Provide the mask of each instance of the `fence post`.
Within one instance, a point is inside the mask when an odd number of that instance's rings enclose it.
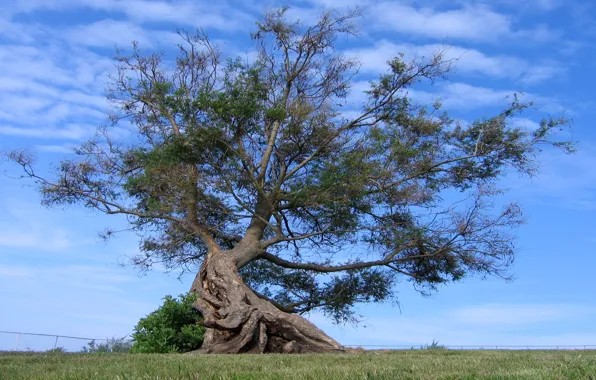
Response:
[[[58,340],[59,338],[59,336],[56,336],[54,347],[54,351],[56,349]]]
[[[18,346],[20,338],[20,335],[22,334],[17,334],[16,345],[15,343],[14,351],[17,351]]]

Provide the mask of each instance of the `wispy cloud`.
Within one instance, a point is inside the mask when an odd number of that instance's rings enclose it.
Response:
[[[72,245],[65,230],[57,228],[42,228],[41,225],[35,223],[30,226],[31,230],[24,232],[19,228],[11,227],[4,225],[0,234],[0,246],[16,248],[32,248],[38,250],[52,250],[56,251],[66,249]]]
[[[0,223],[0,247],[15,248],[25,248],[34,249],[40,251],[59,251],[71,247],[72,243],[71,237],[66,229],[58,227],[54,227],[46,225],[33,221],[27,222],[20,221],[12,224]]]
[[[25,203],[21,200],[11,197],[5,197],[0,205],[0,210],[4,216],[10,217],[0,220],[0,247],[28,249],[32,249],[43,252],[50,251],[58,251],[66,249],[72,246],[78,242],[71,234],[68,229],[55,222],[51,223],[42,213],[38,206]]]
[[[518,128],[524,130],[533,131],[537,130],[540,126],[540,124],[534,120],[528,118],[522,117],[516,117],[511,119],[511,124],[510,122],[511,127],[516,128]]]
[[[487,304],[478,306],[464,307],[447,313],[447,317],[455,324],[461,324],[479,326],[485,326],[493,328],[499,328],[516,325],[529,325],[544,322],[569,321],[576,319],[581,319],[590,316],[596,315],[596,308],[583,305],[568,304]]]
[[[74,147],[68,144],[63,144],[65,145],[37,145],[36,147],[39,151],[51,153],[67,154],[74,153],[73,148]]]
[[[463,40],[489,42],[495,42],[503,38],[510,38],[521,37],[530,38],[534,40],[545,40],[551,37],[550,31],[541,27],[536,29],[528,30],[516,30],[511,16],[497,12],[485,5],[465,5],[461,8],[444,10],[439,10],[433,7],[417,7],[401,3],[385,1],[371,7],[370,15],[377,21],[376,25],[380,28],[417,36],[445,40]]]
[[[572,330],[573,322],[588,321],[596,316],[596,308],[583,305],[571,304],[485,304],[449,309],[427,316],[412,316],[382,317],[374,316],[363,320],[364,328],[344,327],[331,325],[321,314],[313,314],[309,318],[345,344],[418,345],[437,340],[442,344],[455,345],[561,345],[569,344],[576,345],[588,344],[596,335],[596,331],[586,331],[581,335]],[[549,326],[557,331],[549,334],[540,329],[541,333],[531,334],[532,327],[540,326]]]
[[[468,110],[478,108],[489,107],[506,104],[507,99],[513,95],[514,91],[499,90],[462,83],[448,83],[440,86],[438,92],[431,92],[416,90],[411,90],[410,94],[413,99],[424,104],[431,104],[436,100],[441,100],[442,104],[448,109]]]
[[[578,153],[571,155],[565,155],[561,153],[548,155],[543,155],[539,175],[532,182],[511,180],[508,184],[516,196],[526,198],[530,201],[551,207],[560,207],[568,209],[580,210],[584,212],[594,212],[596,208],[596,173],[594,169],[596,165],[596,151],[585,144],[580,144]]]
[[[0,125],[0,135],[7,135],[43,139],[56,139],[79,140],[92,136],[95,132],[95,126],[89,125],[68,124],[60,127],[43,127],[39,128],[31,127],[26,127],[4,126]],[[74,111],[71,109],[66,111],[66,108],[62,108],[62,112]]]
[[[562,0],[527,0],[522,4],[515,0],[492,0],[490,1],[486,0],[482,1],[487,4],[495,4],[509,6],[514,7],[517,9],[530,9],[534,11],[552,11],[560,7],[566,3]]]
[[[29,46],[5,45],[0,50],[0,102],[3,106],[0,110],[0,134],[40,138],[52,138],[79,139],[89,136],[95,129],[88,130],[83,124],[92,122],[99,123],[105,121],[106,116],[107,102],[101,94],[105,84],[105,73],[111,65],[110,60],[87,51],[74,48],[63,48],[58,44],[51,44],[46,48]]]
[[[12,312],[0,312],[0,324],[6,330],[35,332],[75,336],[103,338],[116,336],[120,337],[131,333],[133,327],[139,319],[158,307],[161,297],[167,294],[177,295],[188,289],[173,278],[155,274],[140,279],[135,273],[115,265],[92,265],[85,262],[85,254],[80,251],[78,256],[71,259],[71,263],[32,262],[27,265],[12,263],[4,258],[0,264],[0,291],[3,303],[13,305]],[[23,348],[26,344],[33,349],[42,349],[47,342],[41,338],[27,343],[23,340]],[[85,342],[62,340],[59,345],[74,345],[73,349],[78,349]],[[0,349],[6,349],[5,341],[0,338]],[[44,318],[38,318],[38,310],[44,310]],[[35,295],[35,301],[31,302],[31,295]]]
[[[346,55],[358,57],[362,63],[362,71],[367,72],[379,73],[388,71],[387,61],[403,52],[405,60],[428,58],[441,52],[445,60],[453,60],[453,70],[458,73],[483,75],[490,77],[520,80],[525,83],[536,83],[546,80],[564,70],[554,62],[540,64],[516,57],[502,55],[489,56],[475,49],[468,49],[458,46],[451,46],[436,44],[417,45],[409,44],[396,44],[386,40],[382,40],[376,43],[374,47],[363,49],[346,51]]]
[[[0,265],[0,277],[8,278],[13,277],[33,277],[35,272],[31,270],[31,268],[23,266],[4,266]]]
[[[109,48],[120,47],[128,47],[134,41],[138,42],[143,48],[154,48],[161,42],[163,42],[165,36],[170,35],[169,31],[159,32],[161,31],[148,30],[130,21],[126,21],[109,19],[105,19],[86,25],[80,25],[69,29],[56,31],[60,36],[70,43],[75,44],[92,47],[105,47]]]
[[[501,107],[509,103],[513,100],[513,95],[519,91],[513,90],[498,90],[493,88],[473,85],[467,83],[457,82],[450,82],[439,85],[437,91],[431,92],[420,90],[411,90],[409,93],[413,99],[424,104],[430,104],[439,99],[447,109],[468,110],[479,109],[487,107]],[[529,93],[523,94],[519,95],[523,101],[533,102],[538,111],[547,113],[560,114],[570,111],[555,99],[548,97]]]
[[[16,1],[14,7],[7,9],[13,14],[31,13],[37,11],[91,10],[98,10],[123,15],[136,22],[171,22],[191,26],[218,29],[224,31],[236,31],[253,25],[254,18],[245,10],[223,1],[209,3],[185,0],[178,1],[126,0],[128,1],[110,0],[28,0],[24,1]]]

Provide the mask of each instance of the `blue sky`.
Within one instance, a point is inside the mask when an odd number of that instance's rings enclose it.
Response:
[[[351,96],[357,102],[367,81],[385,70],[384,62],[401,51],[408,57],[427,55],[447,45],[449,57],[460,57],[450,80],[411,92],[415,101],[432,102],[439,97],[448,110],[465,122],[496,111],[514,91],[523,91],[539,109],[514,121],[531,130],[541,116],[562,114],[573,118],[573,130],[567,135],[578,142],[579,153],[570,157],[549,149],[541,156],[542,168],[537,179],[510,177],[501,184],[510,190],[506,197],[519,201],[529,222],[518,230],[519,251],[513,271],[516,281],[508,283],[495,279],[472,279],[445,287],[432,297],[421,297],[406,281],[399,287],[400,308],[390,305],[365,305],[359,309],[363,322],[359,327],[334,326],[315,313],[309,317],[343,344],[419,345],[434,340],[453,345],[533,345],[596,344],[596,287],[594,280],[596,253],[596,134],[592,125],[596,117],[593,88],[596,83],[596,6],[584,1],[541,0],[515,1],[368,1],[308,0],[291,2],[290,15],[308,22],[325,8],[356,4],[364,8],[360,38],[340,42],[346,54],[359,57],[363,65]],[[13,0],[0,3],[0,148],[27,147],[36,150],[41,170],[68,154],[70,148],[93,134],[95,127],[105,121],[106,103],[102,95],[116,46],[127,48],[134,39],[145,50],[173,51],[176,28],[204,28],[227,54],[250,57],[253,51],[248,36],[261,12],[281,2],[177,0]],[[0,182],[0,330],[98,337],[126,336],[139,318],[156,308],[164,295],[186,292],[193,277],[177,278],[177,274],[165,274],[158,268],[144,277],[124,262],[137,251],[136,236],[123,234],[106,244],[96,236],[105,226],[124,226],[124,222],[77,208],[45,210],[35,190],[14,179],[19,169],[3,163]],[[53,339],[21,341],[21,346],[40,348],[53,346]],[[15,339],[0,333],[0,349],[10,348]],[[76,349],[80,342],[67,343]]]

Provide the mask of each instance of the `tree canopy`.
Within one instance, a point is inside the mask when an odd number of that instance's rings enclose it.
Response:
[[[52,178],[37,175],[30,155],[16,150],[10,154],[40,186],[44,205],[80,204],[106,214],[125,214],[132,230],[140,234],[140,255],[132,261],[145,270],[160,261],[168,268],[196,271],[208,255],[218,251],[233,257],[242,279],[256,294],[286,313],[301,313],[319,309],[338,322],[351,320],[354,304],[383,301],[394,296],[397,282],[407,278],[423,293],[473,274],[505,276],[516,252],[510,229],[523,222],[519,205],[494,206],[499,181],[513,170],[528,175],[535,173],[540,146],[556,146],[569,153],[574,149],[569,142],[556,140],[556,132],[568,123],[563,118],[545,118],[536,131],[521,128],[510,121],[532,105],[515,96],[501,112],[466,124],[453,117],[439,104],[416,104],[408,91],[424,82],[444,79],[454,63],[441,53],[407,62],[400,53],[387,63],[387,71],[371,83],[358,110],[347,105],[360,64],[336,48],[339,35],[356,36],[358,11],[326,12],[311,26],[288,20],[284,9],[268,12],[258,23],[252,37],[256,51],[256,59],[225,57],[203,32],[180,34],[181,41],[175,62],[160,53],[145,54],[135,42],[130,53],[119,52],[107,91],[111,105],[110,124],[99,128],[95,137],[76,148],[76,157],[60,161]],[[113,133],[113,126],[130,124],[135,131],[120,140]]]

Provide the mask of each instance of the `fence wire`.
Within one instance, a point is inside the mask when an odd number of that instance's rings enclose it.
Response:
[[[407,350],[411,349],[418,350],[439,349],[460,350],[596,350],[596,345],[493,345],[446,345],[440,344],[435,346],[427,344],[410,345],[345,345],[346,347],[355,348],[361,348],[369,350],[381,350],[385,349],[398,350]]]
[[[69,351],[81,351],[85,345],[93,342],[97,343],[108,342],[111,338],[98,338],[82,337],[54,334],[33,333],[9,331],[0,331],[0,337],[3,336],[11,335],[13,339],[11,345],[10,338],[4,339],[0,339],[0,351],[43,351],[61,349]],[[27,339],[27,337],[38,337],[35,340]],[[76,345],[73,341],[77,341]]]
[[[92,342],[97,343],[108,342],[115,338],[98,338],[71,336],[66,335],[5,331],[0,331],[0,337],[5,336],[12,335],[12,339],[0,339],[0,351],[44,351],[60,349],[72,352],[82,351],[84,346],[79,343],[88,344]],[[412,349],[416,350],[435,349],[466,350],[596,350],[596,344],[576,345],[479,345],[447,345],[439,344],[435,345],[423,344],[379,345],[381,344],[347,344],[343,347],[370,350],[408,350]],[[45,341],[27,341],[26,337],[38,337]],[[75,350],[75,344],[71,342],[76,340],[78,345]]]

